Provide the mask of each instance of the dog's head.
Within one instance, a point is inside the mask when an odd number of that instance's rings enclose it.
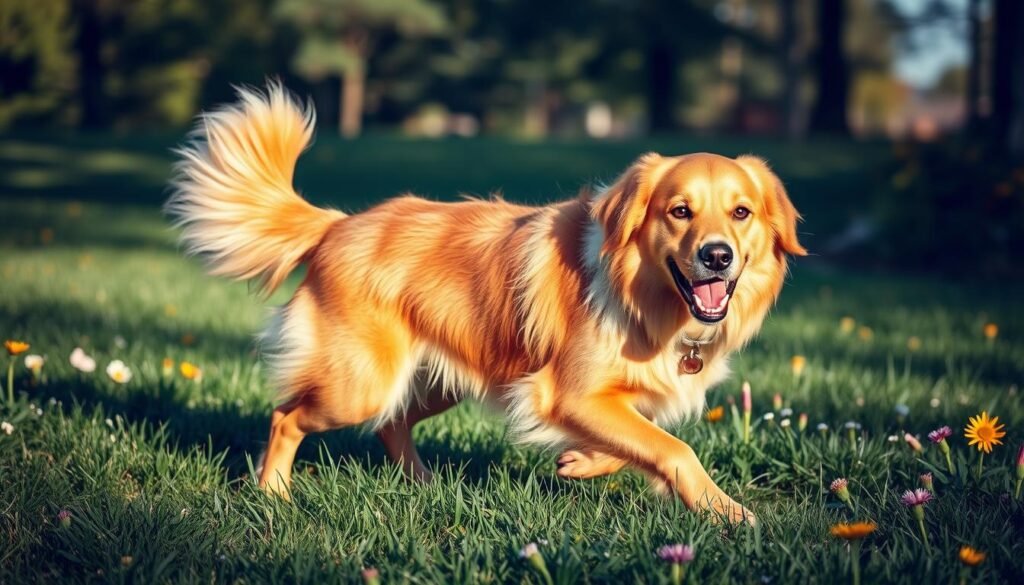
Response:
[[[762,160],[748,155],[733,159],[706,153],[669,158],[649,153],[638,160],[593,203],[592,217],[604,227],[601,255],[605,257],[628,305],[639,307],[668,302],[682,303],[699,325],[712,326],[726,319],[732,304],[747,296],[741,303],[749,310],[764,304],[765,311],[781,289],[786,254],[806,255],[795,234],[798,214],[778,178]]]

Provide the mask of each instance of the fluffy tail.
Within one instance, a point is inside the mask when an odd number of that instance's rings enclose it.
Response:
[[[312,139],[315,114],[311,106],[303,108],[279,84],[271,83],[264,94],[254,90],[238,89],[239,102],[201,116],[190,142],[176,152],[182,159],[177,163],[172,183],[173,193],[164,209],[183,230],[181,238],[188,252],[204,258],[211,274],[222,275],[241,280],[258,279],[260,289],[269,295],[321,240],[331,224],[346,215],[338,211],[317,208],[302,199],[291,186],[296,160]]]

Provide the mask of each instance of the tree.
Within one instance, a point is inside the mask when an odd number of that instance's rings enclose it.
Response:
[[[279,0],[276,10],[277,17],[294,25],[301,36],[300,46],[292,64],[300,75],[312,81],[318,81],[337,74],[341,80],[341,95],[339,101],[339,129],[344,136],[353,137],[361,132],[365,95],[368,60],[374,49],[378,37],[383,31],[394,30],[404,36],[435,35],[447,29],[447,19],[443,11],[428,0]]]
[[[847,135],[849,131],[847,118],[850,78],[849,69],[844,53],[845,0],[818,0],[818,24],[819,42],[817,62],[818,95],[811,119],[811,130],[817,132],[842,135]]]
[[[995,56],[993,66],[992,89],[992,117],[995,143],[997,148],[1016,155],[1024,154],[1024,37],[1021,33],[1024,28],[1024,5],[1018,0],[996,0],[994,18],[995,26]]]

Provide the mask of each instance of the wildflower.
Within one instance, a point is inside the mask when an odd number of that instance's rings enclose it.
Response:
[[[134,562],[134,558],[129,555],[125,555],[121,557],[121,565],[124,567],[131,567]]]
[[[695,557],[695,552],[692,546],[680,544],[662,546],[658,549],[657,554],[660,559],[672,565],[671,574],[671,582],[675,585],[681,584],[685,577],[686,565],[693,561]]]
[[[931,442],[938,445],[945,457],[950,474],[956,474],[951,457],[950,447],[946,439],[952,436],[953,430],[948,426],[942,426],[929,433],[928,437]]]
[[[770,424],[774,422],[775,414],[772,412],[768,412],[763,415],[763,419],[765,422]]]
[[[979,565],[986,559],[987,555],[986,553],[965,545],[961,547],[958,556],[960,561],[966,566],[973,567]]]
[[[127,384],[132,378],[132,371],[120,360],[114,360],[107,366],[106,371],[107,375],[114,381],[120,384]]]
[[[750,436],[752,405],[752,392],[749,382],[744,381],[741,389],[743,413],[743,436],[744,442],[749,442]]]
[[[845,504],[851,511],[855,511],[855,510],[851,495],[848,489],[848,480],[844,478],[836,478],[830,485],[830,490],[835,494],[837,498]]]
[[[853,523],[840,523],[833,526],[830,531],[832,535],[849,541],[858,540],[865,538],[877,529],[877,525],[873,522],[855,522]]]
[[[894,409],[897,415],[901,422],[908,416],[910,412],[910,408],[905,404],[900,403],[900,404],[895,405]]]
[[[970,423],[965,429],[965,438],[970,439],[969,446],[977,445],[979,452],[979,461],[976,475],[980,479],[982,473],[984,456],[987,453],[991,453],[993,446],[1003,444],[998,440],[1007,434],[1002,429],[1005,425],[998,425],[998,417],[989,418],[987,412],[983,411],[978,417],[970,417]]]
[[[999,329],[997,324],[989,322],[985,324],[983,328],[983,332],[984,336],[987,340],[991,341],[995,340],[998,335]]]
[[[920,475],[919,478],[921,484],[923,488],[933,493],[935,492],[934,486],[933,475],[930,471]]]
[[[932,408],[937,408],[941,405],[941,401],[938,397],[934,397],[930,399],[929,403]]]
[[[900,437],[898,435],[892,434],[894,435],[890,435],[887,437],[887,441],[891,443],[895,443],[899,441]]]
[[[25,342],[14,340],[6,340],[3,345],[7,351],[10,358],[8,366],[7,379],[7,402],[12,405],[14,401],[13,383],[14,357],[26,351],[30,348],[29,344]]]
[[[806,363],[806,358],[802,355],[795,355],[791,357],[790,363],[792,372],[794,376],[799,377],[805,369]]]
[[[381,583],[378,569],[371,567],[365,568],[361,571],[363,580],[366,585],[378,585]]]
[[[709,423],[714,423],[719,422],[724,416],[724,407],[720,405],[708,411],[706,417]]]
[[[202,370],[197,366],[184,360],[180,365],[180,371],[183,377],[189,380],[200,381],[202,377]]]
[[[856,323],[855,319],[852,317],[846,316],[840,319],[840,330],[845,334],[851,333],[854,330]]]
[[[779,411],[783,406],[783,401],[781,393],[775,393],[773,397],[773,411]]]
[[[910,336],[907,341],[907,349],[912,352],[916,352],[921,348],[922,344],[921,339],[916,336]]]
[[[0,425],[0,431],[7,435],[11,435],[14,430],[14,426],[9,422],[5,420]]]
[[[791,419],[789,418],[785,418],[780,421],[780,427],[783,428],[789,428],[791,425]]]
[[[25,342],[14,340],[5,340],[4,346],[10,356],[13,357],[21,354],[28,350],[31,346]]]
[[[850,542],[850,549],[853,585],[860,585],[860,540],[866,537],[872,533],[877,529],[877,525],[873,522],[855,522],[853,523],[840,523],[833,526],[830,531],[832,535]]]
[[[72,352],[69,358],[70,364],[77,370],[84,373],[91,373],[95,371],[96,365],[96,361],[91,357],[86,354],[82,348],[76,347]]]
[[[187,346],[192,346],[196,340],[195,336],[191,333],[186,333],[182,335],[180,340],[182,345]]]
[[[909,507],[917,520],[926,549],[930,551],[930,545],[924,521],[925,516],[924,505],[931,501],[933,497],[932,493],[926,489],[906,490],[901,497],[901,501],[905,506]]]
[[[918,439],[913,435],[908,432],[904,434],[904,439],[910,448],[916,453],[923,453],[923,447]]]
[[[867,342],[872,340],[873,336],[873,331],[870,327],[863,326],[858,329],[858,336],[861,341]]]
[[[1024,484],[1024,444],[1022,444],[1018,453],[1016,464],[1016,476],[1015,497],[1020,498],[1022,484]]]
[[[978,450],[987,453],[991,453],[993,445],[1002,445],[1000,439],[1006,434],[1002,429],[1005,425],[998,425],[998,417],[989,418],[988,413],[983,411],[978,417],[970,417],[970,423],[965,429],[965,437],[970,439],[969,446],[978,445]]]
[[[780,417],[784,418],[791,417],[794,411],[790,408],[784,408],[779,411],[779,413]]]
[[[808,425],[808,415],[805,413],[801,413],[798,418],[798,429],[800,432],[804,432]]]
[[[847,431],[847,435],[850,446],[852,451],[856,452],[857,442],[857,433],[861,426],[860,424],[853,421],[848,421],[844,426]]]
[[[63,508],[56,516],[57,521],[62,528],[68,528],[71,523],[71,512]]]
[[[822,422],[817,424],[816,428],[819,433],[823,435],[827,434],[829,430],[829,425],[826,423]]]
[[[544,559],[540,552],[536,543],[528,543],[520,552],[520,558],[526,559],[541,575],[548,585],[553,585],[553,580],[548,570]]]
[[[30,354],[25,356],[24,361],[25,367],[31,371],[34,380],[38,381],[46,359],[42,356],[37,354]]]

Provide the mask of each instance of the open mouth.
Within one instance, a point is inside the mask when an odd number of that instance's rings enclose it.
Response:
[[[737,280],[728,281],[718,278],[713,278],[692,283],[684,276],[673,258],[669,257],[667,262],[677,289],[689,306],[693,315],[699,320],[706,323],[715,323],[724,319],[728,311],[728,305],[736,286]]]

